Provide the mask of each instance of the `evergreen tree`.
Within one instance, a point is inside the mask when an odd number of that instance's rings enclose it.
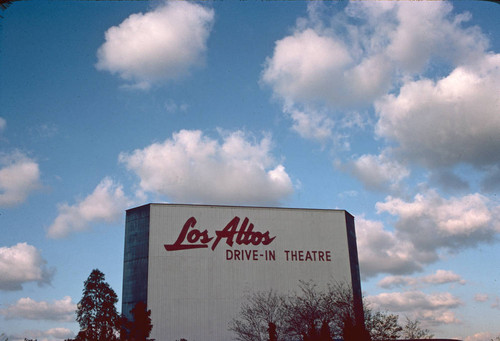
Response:
[[[77,321],[80,325],[81,330],[78,334],[76,340],[109,341],[114,341],[118,339],[118,333],[119,317],[115,305],[118,301],[117,295],[111,287],[105,281],[105,277],[103,273],[95,268],[84,283],[83,295],[77,307]]]
[[[151,310],[147,310],[147,306],[143,301],[137,303],[131,311],[133,318],[130,329],[131,338],[136,341],[147,341],[153,327],[151,323]]]

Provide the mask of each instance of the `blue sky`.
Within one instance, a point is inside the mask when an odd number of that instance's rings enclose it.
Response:
[[[228,1],[206,2],[26,1],[14,3],[1,13],[0,26],[0,332],[14,339],[58,340],[73,336],[78,330],[73,313],[80,298],[83,282],[94,268],[99,268],[120,297],[121,291],[125,209],[148,202],[208,203],[346,209],[355,216],[364,293],[374,308],[421,320],[437,337],[482,341],[499,335],[500,297],[498,286],[500,156],[500,37],[497,23],[500,7],[492,2],[376,2]]]

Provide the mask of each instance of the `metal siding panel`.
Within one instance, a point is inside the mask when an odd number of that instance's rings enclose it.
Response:
[[[365,325],[365,320],[363,307],[360,274],[357,248],[355,228],[354,217],[346,212],[346,225],[348,241],[349,252],[351,271],[351,281],[353,296],[354,311],[356,324],[363,326]]]
[[[122,305],[122,312],[129,320],[132,317],[130,313],[135,304],[141,301],[147,302],[148,272],[149,234],[149,206],[147,205],[127,211],[125,229],[124,263],[123,282]]]

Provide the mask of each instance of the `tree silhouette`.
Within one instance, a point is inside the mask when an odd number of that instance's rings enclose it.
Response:
[[[276,325],[272,322],[269,322],[268,327],[269,325],[268,329],[269,337],[269,341],[277,341]]]
[[[151,323],[151,310],[147,310],[147,305],[142,301],[137,303],[131,311],[133,317],[133,321],[131,322],[130,335],[133,340],[138,341],[147,341],[153,327]]]
[[[277,294],[275,291],[271,290],[267,292],[257,292],[247,298],[247,302],[243,303],[240,313],[240,318],[236,318],[231,321],[229,329],[235,333],[237,341],[267,341],[269,336],[269,324],[273,322],[276,340],[281,341],[285,332],[284,325],[284,321],[286,320],[283,300],[284,296]]]
[[[347,317],[344,321],[343,330],[343,340],[346,341],[370,341],[372,340],[370,334],[366,328],[358,324],[359,325],[354,325],[352,319]]]
[[[81,330],[78,334],[76,340],[81,341],[85,340],[100,341],[113,341],[118,339],[119,321],[119,317],[115,305],[118,301],[117,295],[105,280],[104,274],[99,269],[94,269],[84,283],[83,295],[77,307],[77,321],[80,325]]]
[[[403,328],[402,329],[402,337],[406,339],[431,339],[434,335],[430,333],[429,329],[425,329],[420,326],[420,321],[416,320],[412,320],[407,317],[406,318],[406,322]]]
[[[269,327],[271,323],[275,326],[275,340],[280,341],[291,339],[301,339],[305,341],[315,341],[324,340],[329,341],[334,338],[341,338],[343,333],[344,318],[354,319],[354,315],[352,294],[349,286],[339,283],[331,283],[326,290],[319,290],[315,283],[302,281],[299,285],[299,292],[295,295],[287,295],[279,294],[272,290],[267,292],[257,292],[247,297],[247,301],[243,303],[239,316],[233,319],[230,324],[230,330],[234,332],[237,340],[244,341],[266,341],[271,339]]]
[[[349,285],[337,282],[328,284],[324,290],[320,290],[315,283],[300,281],[299,286],[299,291],[295,294],[284,295],[272,290],[265,292],[257,292],[249,295],[243,304],[239,315],[230,322],[230,330],[234,332],[237,340],[244,341],[283,341],[288,339],[307,341],[329,341],[342,338],[346,341],[395,340],[402,337],[406,339],[428,338],[432,337],[429,331],[420,327],[420,322],[407,319],[406,325],[400,325],[398,315],[375,311],[364,303],[365,324],[355,320],[352,291]]]
[[[333,341],[330,330],[329,326],[326,320],[322,322],[322,323],[319,335],[319,340],[322,341]]]
[[[403,329],[398,322],[398,316],[393,314],[388,314],[380,312],[374,312],[369,309],[365,315],[366,319],[366,327],[370,332],[371,336],[374,341],[379,340],[395,340],[399,338]]]

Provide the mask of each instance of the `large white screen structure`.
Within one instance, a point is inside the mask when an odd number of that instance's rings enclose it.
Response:
[[[297,290],[299,281],[313,281],[319,285],[335,282],[346,282],[352,286],[355,304],[356,318],[362,319],[361,291],[354,225],[354,218],[344,210],[332,210],[165,204],[150,204],[127,210],[125,241],[122,313],[130,317],[130,311],[137,302],[144,301],[151,310],[153,329],[151,337],[159,341],[174,341],[182,338],[192,341],[231,341],[236,337],[228,330],[229,322],[237,315],[246,296],[258,291],[274,290],[278,292],[291,293]]]

